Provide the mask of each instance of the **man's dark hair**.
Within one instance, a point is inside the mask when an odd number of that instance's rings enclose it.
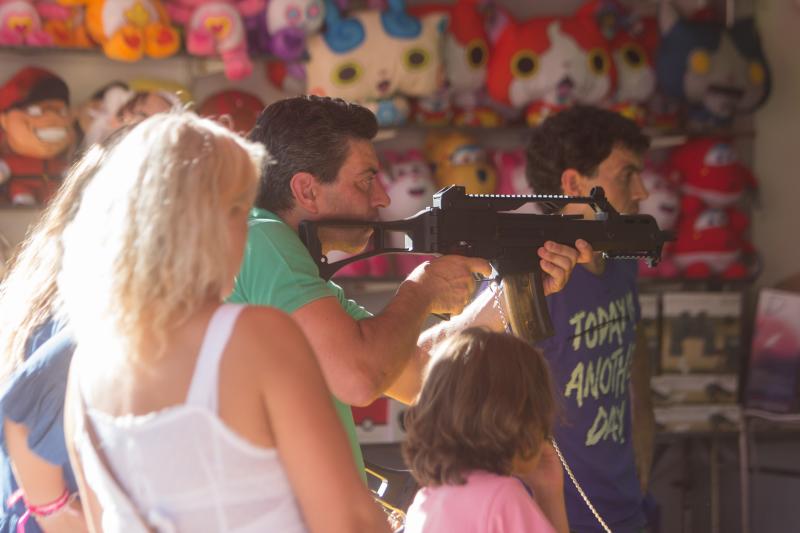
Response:
[[[374,114],[364,107],[338,99],[314,96],[299,96],[278,101],[268,106],[260,115],[254,128],[249,135],[249,139],[264,144],[272,160],[266,162],[261,170],[259,189],[255,202],[255,206],[275,212],[280,212],[293,208],[294,202],[289,185],[293,175],[299,172],[308,172],[325,184],[334,181],[349,152],[349,140],[370,140],[376,135],[378,126]]]
[[[619,146],[641,155],[649,148],[649,139],[634,122],[613,111],[587,106],[575,106],[547,118],[542,124],[532,130],[531,137],[526,149],[526,178],[537,194],[563,194],[561,179],[562,173],[567,169],[574,169],[584,176],[595,176],[600,164],[609,157],[614,147]]]

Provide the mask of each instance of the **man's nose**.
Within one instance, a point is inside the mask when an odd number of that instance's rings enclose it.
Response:
[[[374,182],[373,192],[372,197],[372,203],[373,207],[380,208],[385,208],[389,206],[391,201],[390,197],[387,193],[382,180],[376,178]]]
[[[646,188],[642,179],[641,173],[637,172],[634,177],[634,181],[633,185],[632,194],[633,199],[639,201],[643,201],[649,197],[649,193]]]

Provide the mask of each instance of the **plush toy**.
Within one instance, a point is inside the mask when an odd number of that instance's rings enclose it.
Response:
[[[510,150],[497,150],[492,153],[492,159],[497,172],[498,177],[497,194],[510,195],[533,195],[535,193],[526,176],[526,158],[524,149],[512,149]],[[542,209],[535,203],[526,204],[514,211],[516,213],[523,213],[542,214]]]
[[[181,45],[177,31],[172,26],[162,3],[158,0],[59,0],[60,4],[68,6],[86,5],[86,26],[92,39],[98,43],[109,58],[122,61],[137,61],[146,55],[153,58],[163,58],[175,54]]]
[[[592,17],[583,16],[564,18],[535,18],[520,24],[507,15],[495,30],[492,56],[489,61],[487,86],[490,96],[499,102],[525,111],[527,123],[537,125],[551,114],[575,103],[598,105],[609,97],[614,85],[614,67],[609,55],[607,43]]]
[[[8,180],[8,191],[11,202],[16,205],[27,205],[44,204],[57,188],[63,173],[68,165],[67,155],[73,145],[75,137],[69,105],[69,91],[63,80],[51,72],[36,67],[26,67],[18,72],[0,88],[0,130],[3,140],[0,150],[0,182]]]
[[[85,16],[85,8],[81,6],[64,6],[59,4],[57,0],[50,0],[37,2],[37,8],[42,18],[44,31],[50,35],[55,46],[71,48],[90,48],[97,45],[89,35],[86,25]]]
[[[617,77],[616,90],[613,97],[613,108],[625,116],[635,121],[641,126],[646,122],[646,104],[654,93],[656,87],[655,64],[655,56],[659,39],[659,34],[656,20],[651,18],[643,18],[632,28],[618,31],[611,42],[612,57],[616,69]]]
[[[753,18],[739,20],[729,29],[722,23],[705,20],[683,20],[667,2],[663,2],[659,18],[662,34],[656,65],[659,85],[666,94],[689,104],[691,125],[714,125],[725,124],[738,114],[752,112],[766,100],[770,89],[770,74]]]
[[[390,205],[379,210],[379,215],[382,220],[397,220],[409,217],[430,206],[436,189],[430,167],[419,150],[410,150],[404,153],[390,151],[384,152],[383,156],[386,162],[387,171],[381,174],[382,183],[391,200]],[[432,257],[423,255],[398,254],[394,256],[397,274],[405,277],[418,265]],[[405,247],[405,237],[400,234],[391,234],[390,239],[390,245],[399,248]]]
[[[488,160],[486,152],[483,148],[479,146],[474,138],[458,131],[446,133],[433,133],[428,136],[425,147],[425,156],[433,168],[434,179],[439,189],[451,185],[464,185],[468,194],[483,194],[494,193],[497,182],[496,172]]]
[[[286,93],[294,95],[299,95],[305,93],[306,89],[306,72],[304,64],[298,63],[286,63],[282,61],[274,60],[267,60],[265,63],[266,76],[273,86]]]
[[[648,160],[641,175],[642,180],[649,196],[638,205],[640,213],[653,216],[661,230],[671,231],[675,229],[680,212],[680,194],[677,184],[669,178],[667,169],[661,164]],[[648,267],[644,261],[640,262],[639,274],[643,277],[660,277],[667,278],[676,276],[679,272],[672,258],[672,243],[668,243],[663,247],[661,261],[654,267]]]
[[[232,130],[246,136],[255,125],[258,117],[265,106],[261,99],[252,94],[237,90],[230,89],[216,93],[205,100],[198,109],[198,114],[203,116],[214,117],[226,116],[230,118]]]
[[[233,1],[174,0],[166,5],[171,17],[184,26],[187,51],[192,54],[205,57],[219,55],[223,62],[225,75],[230,79],[235,80],[246,78],[252,73],[253,66],[248,54],[247,38],[242,16],[254,16],[263,9],[263,2],[256,0]]]
[[[753,253],[752,245],[742,236],[748,225],[748,217],[734,206],[745,192],[755,187],[755,179],[747,168],[739,162],[733,147],[727,140],[716,138],[701,138],[689,142],[673,152],[670,163],[675,176],[680,180],[683,196],[677,235],[677,241],[674,245],[674,261],[687,278],[703,278],[718,274],[727,279],[744,278],[748,273],[744,256]]]
[[[52,37],[43,29],[42,20],[33,1],[25,0],[0,0],[0,45],[23,46],[50,46],[53,42]]]
[[[247,17],[245,21],[248,31],[248,40],[252,49],[261,51],[272,55],[284,61],[293,62],[300,60],[305,52],[306,39],[310,34],[318,32],[322,26],[325,14],[325,6],[322,0],[267,0],[265,9],[254,16]]]
[[[79,106],[77,110],[77,123],[79,131],[82,135],[81,148],[84,149],[107,138],[117,127],[117,112],[133,97],[134,93],[125,82],[114,81],[97,90],[90,99]]]
[[[498,126],[501,120],[500,115],[486,104],[486,95],[485,91],[488,59],[490,54],[489,40],[484,23],[485,14],[480,10],[480,0],[459,0],[454,4],[433,4],[410,7],[410,12],[416,16],[421,17],[429,14],[442,13],[447,14],[449,22],[444,38],[444,60],[446,79],[443,89],[448,107],[452,107],[453,121],[456,125],[481,126]],[[424,102],[425,98],[420,103],[421,112],[418,116],[421,122],[430,123],[429,116],[424,111],[430,108],[435,111],[432,117],[434,125],[439,123],[443,109],[442,97],[434,94],[432,103]]]
[[[357,12],[346,18],[341,16],[336,6],[330,0],[326,5],[326,29],[324,33],[312,35],[307,44],[310,58],[307,69],[308,93],[336,97],[359,102],[381,102],[374,105],[380,121],[382,115],[395,122],[398,118],[408,114],[408,103],[405,99],[397,100],[392,98],[403,96],[426,96],[434,93],[442,82],[441,36],[445,20],[445,15],[432,15],[417,19],[406,12],[403,0],[390,0],[387,10],[382,12],[371,10]]]

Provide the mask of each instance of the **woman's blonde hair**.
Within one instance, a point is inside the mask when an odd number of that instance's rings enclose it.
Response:
[[[180,324],[211,298],[221,299],[223,290],[235,274],[228,271],[227,258],[231,251],[227,230],[229,214],[233,208],[249,209],[254,198],[258,173],[266,154],[262,146],[245,140],[217,123],[183,110],[153,116],[136,125],[109,153],[94,179],[86,188],[80,209],[64,233],[64,260],[58,284],[79,345],[97,340],[116,343],[125,354],[140,355],[145,340],[152,340],[158,356],[166,341],[168,330]]]
[[[556,404],[547,363],[540,351],[517,337],[480,328],[470,328],[451,337],[436,350],[432,356],[418,400],[405,413],[406,439],[403,445],[403,455],[416,480],[424,486],[464,483],[470,470],[481,470],[503,475],[510,475],[515,456],[527,460],[537,455],[544,440],[550,435]]]
[[[116,135],[103,144],[94,145],[71,168],[56,194],[43,212],[38,222],[19,246],[11,261],[0,288],[0,349],[3,354],[0,358],[0,383],[10,376],[25,359],[28,344],[33,334],[49,320],[54,319],[59,309],[59,301],[56,278],[61,265],[63,249],[61,239],[64,228],[76,213],[82,192],[97,170],[109,146],[116,140]]]

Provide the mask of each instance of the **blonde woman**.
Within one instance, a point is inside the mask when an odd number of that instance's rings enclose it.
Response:
[[[58,283],[79,346],[73,361],[67,399],[66,432],[88,520],[93,531],[303,531],[358,532],[388,531],[386,522],[356,472],[343,430],[336,421],[330,397],[309,344],[291,318],[276,309],[223,305],[240,265],[247,233],[247,215],[256,190],[257,170],[266,156],[262,149],[209,120],[186,113],[168,113],[151,117],[134,128],[109,154],[103,166],[86,189],[78,213],[65,231],[63,268]]]
[[[74,348],[70,332],[62,329],[64,322],[57,318],[59,304],[56,277],[61,265],[62,251],[61,240],[62,232],[77,210],[83,189],[94,173],[113,139],[109,139],[104,146],[95,145],[73,166],[56,194],[27,238],[14,256],[0,288],[0,419],[0,496],[4,505],[0,509],[0,533],[8,533],[22,527],[29,533],[44,531],[51,533],[86,531],[86,526],[76,497],[77,488],[64,440],[63,427],[63,403],[69,366]]]

